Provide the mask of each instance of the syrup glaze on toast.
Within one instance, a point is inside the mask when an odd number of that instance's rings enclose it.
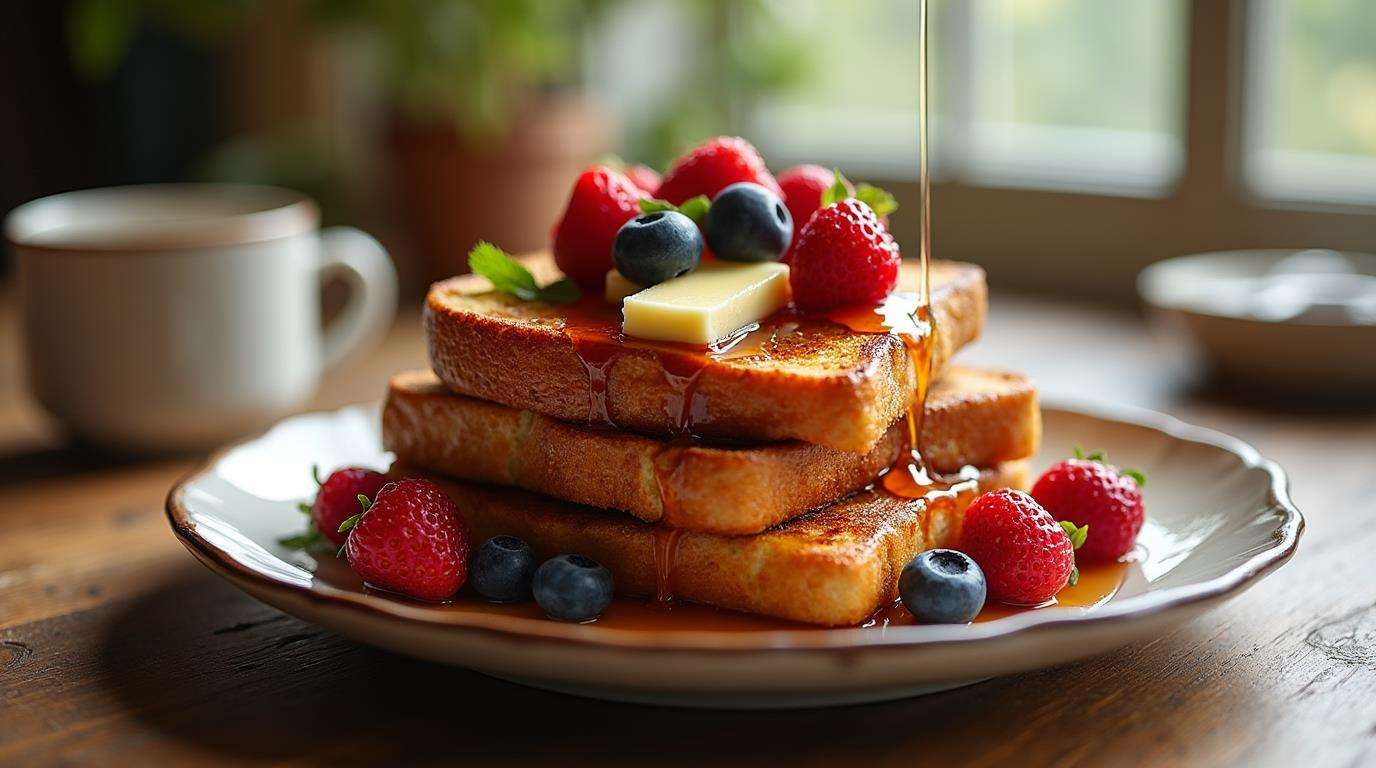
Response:
[[[865,487],[902,454],[906,424],[900,420],[868,454],[856,454],[796,441],[750,446],[725,446],[594,429],[448,392],[430,371],[413,371],[393,376],[382,413],[383,445],[405,463],[428,471],[478,482],[515,486],[581,504],[624,511],[646,522],[732,535],[749,535]],[[938,472],[955,472],[967,465],[985,467],[1033,455],[1040,440],[1040,415],[1034,386],[1023,377],[1010,373],[954,366],[947,369],[928,393],[920,445],[925,459]]]
[[[910,406],[916,385],[906,345],[890,334],[856,333],[825,318],[780,313],[713,349],[622,338],[617,310],[592,297],[569,307],[527,302],[491,291],[485,280],[471,274],[435,284],[427,297],[425,317],[432,368],[451,391],[566,421],[615,426],[623,430],[664,437],[691,433],[704,438],[754,442],[799,440],[857,453],[867,452]],[[941,328],[932,349],[934,371],[939,371],[954,352],[980,334],[988,300],[982,270],[969,264],[933,264],[933,312]],[[559,274],[546,254],[521,259],[543,281]],[[904,281],[914,282],[917,265],[904,265]]]

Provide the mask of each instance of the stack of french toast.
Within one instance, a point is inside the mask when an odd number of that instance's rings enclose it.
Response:
[[[988,302],[984,272],[974,265],[934,261],[930,269],[928,361],[900,334],[855,329],[828,316],[783,310],[741,329],[724,344],[691,345],[649,340],[624,332],[622,296],[586,293],[572,304],[527,299],[470,274],[433,285],[424,305],[431,370],[402,373],[392,378],[383,413],[384,446],[395,454],[394,474],[422,475],[435,480],[461,508],[475,542],[500,534],[521,537],[543,558],[578,552],[609,568],[618,595],[685,601],[819,625],[857,625],[896,599],[899,571],[920,551],[957,544],[964,507],[981,491],[1030,484],[1028,458],[1039,448],[1040,420],[1035,388],[1018,374],[960,366],[952,358],[981,334]],[[909,471],[913,448],[937,482],[924,493],[895,492],[886,475]],[[548,253],[519,259],[541,285],[558,281],[561,272]],[[918,285],[918,263],[902,263],[898,286]]]

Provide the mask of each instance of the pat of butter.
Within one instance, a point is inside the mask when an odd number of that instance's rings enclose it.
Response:
[[[626,297],[644,290],[642,286],[632,282],[620,274],[616,269],[607,272],[605,284],[605,297],[608,304],[620,305]]]
[[[703,265],[694,271],[635,293],[625,298],[623,304],[623,332],[636,338],[707,345],[725,338],[749,324],[762,320],[785,306],[790,299],[789,266],[774,262],[737,263],[718,261]]]

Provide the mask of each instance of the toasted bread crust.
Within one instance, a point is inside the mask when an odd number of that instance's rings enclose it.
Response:
[[[422,371],[393,376],[383,413],[383,445],[405,464],[466,480],[520,487],[577,503],[625,511],[640,519],[686,529],[729,534],[752,534],[861,489],[896,460],[903,444],[907,422],[900,420],[864,455],[796,441],[756,446],[720,447],[685,445],[623,432],[592,429],[448,392],[432,374]],[[941,472],[953,472],[966,465],[987,466],[1032,455],[1038,447],[1040,424],[1035,388],[1017,374],[951,368],[928,395],[921,448],[931,467]]]
[[[917,386],[916,372],[903,341],[889,335],[855,333],[825,320],[804,318],[765,354],[711,362],[697,375],[696,392],[703,411],[693,424],[694,433],[707,437],[765,441],[794,439],[858,453],[868,453],[913,400]],[[494,293],[484,279],[470,275],[435,283],[426,298],[425,323],[432,368],[452,391],[571,422],[588,422],[591,413],[589,375],[564,330],[562,308]],[[611,419],[618,427],[654,435],[672,435],[678,427],[667,404],[680,395],[652,349],[628,347],[613,360],[606,373],[606,406]],[[932,306],[937,329],[933,350],[933,372],[939,371],[954,352],[980,335],[986,310],[987,294],[983,270],[972,265],[938,261],[932,269]],[[558,275],[548,255],[540,253],[525,260],[542,281]],[[903,285],[916,281],[915,266],[904,264]]]
[[[682,532],[669,582],[676,597],[715,606],[815,624],[837,626],[858,624],[896,597],[898,574],[915,553],[934,547],[950,546],[958,542],[961,516],[973,493],[923,510],[923,503],[868,490],[754,536],[732,537],[696,532]],[[666,529],[613,513],[561,502],[532,493],[433,478],[456,501],[477,541],[505,533],[523,538],[542,559],[563,552],[577,552],[597,560],[612,570],[617,593],[643,596],[656,595],[656,542]],[[979,488],[1025,487],[1030,480],[1026,461],[1005,463],[982,473]],[[415,475],[416,471],[399,464],[393,468],[393,475]]]

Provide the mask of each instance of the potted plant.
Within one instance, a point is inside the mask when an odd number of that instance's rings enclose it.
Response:
[[[391,108],[383,123],[397,214],[428,278],[434,279],[465,270],[464,256],[477,239],[491,240],[514,252],[546,246],[549,224],[558,218],[571,178],[609,147],[610,127],[584,100],[580,91],[582,53],[580,44],[612,0],[317,0],[313,9],[316,19],[361,28],[376,42]]]

